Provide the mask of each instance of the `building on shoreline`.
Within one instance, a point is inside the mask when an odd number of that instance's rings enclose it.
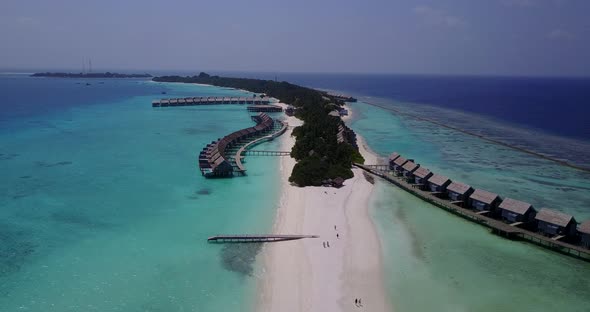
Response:
[[[533,221],[535,216],[536,211],[531,204],[510,198],[507,198],[502,201],[498,207],[498,209],[502,219],[509,222],[520,222],[527,223]]]
[[[396,152],[393,152],[389,157],[389,167],[392,171],[394,168],[394,161],[401,156],[400,155],[400,154]]]
[[[537,227],[538,231],[544,235],[549,236],[563,235],[567,237],[572,238],[576,235],[577,229],[576,230],[577,223],[574,217],[570,215],[560,212],[546,208],[543,208],[536,214],[535,219],[537,222]]]
[[[403,166],[406,162],[410,161],[409,160],[401,156],[398,156],[393,162],[393,168],[391,168],[395,171],[396,175],[401,175],[403,172]]]
[[[295,115],[295,111],[296,111],[295,107],[291,105],[288,105],[286,109],[285,110],[285,114],[288,116],[293,116]]]
[[[476,189],[470,196],[468,201],[469,207],[478,211],[495,211],[501,200],[500,196],[494,193],[489,192],[481,189]]]

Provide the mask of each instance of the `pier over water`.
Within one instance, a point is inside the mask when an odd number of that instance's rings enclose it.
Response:
[[[282,241],[295,240],[307,238],[319,238],[319,235],[289,235],[272,234],[268,235],[219,235],[213,236],[208,238],[208,242],[213,243],[252,243],[275,242]]]
[[[517,240],[523,240],[560,253],[590,262],[590,220],[585,222],[576,230],[576,220],[571,216],[545,208],[541,209],[538,213],[530,204],[508,198],[502,199],[499,195],[463,184],[433,173],[428,169],[402,157],[397,153],[393,153],[389,159],[389,164],[366,165],[362,164],[353,164],[357,167],[382,178],[425,201],[456,215],[490,228],[493,233],[506,238]]]
[[[228,104],[237,104],[258,105],[262,105],[269,104],[271,101],[265,98],[253,97],[218,97],[209,96],[205,97],[195,97],[177,98],[161,99],[152,101],[152,107],[160,107],[183,106],[217,105]]]

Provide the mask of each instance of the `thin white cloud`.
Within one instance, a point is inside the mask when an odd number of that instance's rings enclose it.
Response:
[[[456,27],[462,26],[466,24],[464,20],[458,17],[449,14],[443,10],[433,8],[429,6],[418,6],[414,8],[414,12],[425,22],[429,24],[437,26]]]
[[[547,37],[554,40],[571,40],[575,38],[576,36],[572,33],[568,31],[561,29],[555,29],[547,33]]]
[[[567,0],[502,0],[501,3],[509,7],[516,7],[525,8],[536,7],[540,5],[553,5],[560,6],[566,3]]]

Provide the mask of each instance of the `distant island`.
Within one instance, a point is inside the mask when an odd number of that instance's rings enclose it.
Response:
[[[74,73],[52,72],[46,72],[42,73],[35,73],[29,76],[34,77],[41,77],[64,78],[150,78],[154,76],[146,73],[142,74],[124,74],[107,72],[103,73]]]

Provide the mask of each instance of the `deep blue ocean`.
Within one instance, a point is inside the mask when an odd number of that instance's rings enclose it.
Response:
[[[232,73],[240,76],[282,80],[311,87],[333,90],[344,90],[352,94],[390,99],[417,104],[424,104],[481,115],[519,126],[530,127],[560,136],[590,140],[590,78],[559,78],[452,76],[403,75],[350,74],[258,73]]]

